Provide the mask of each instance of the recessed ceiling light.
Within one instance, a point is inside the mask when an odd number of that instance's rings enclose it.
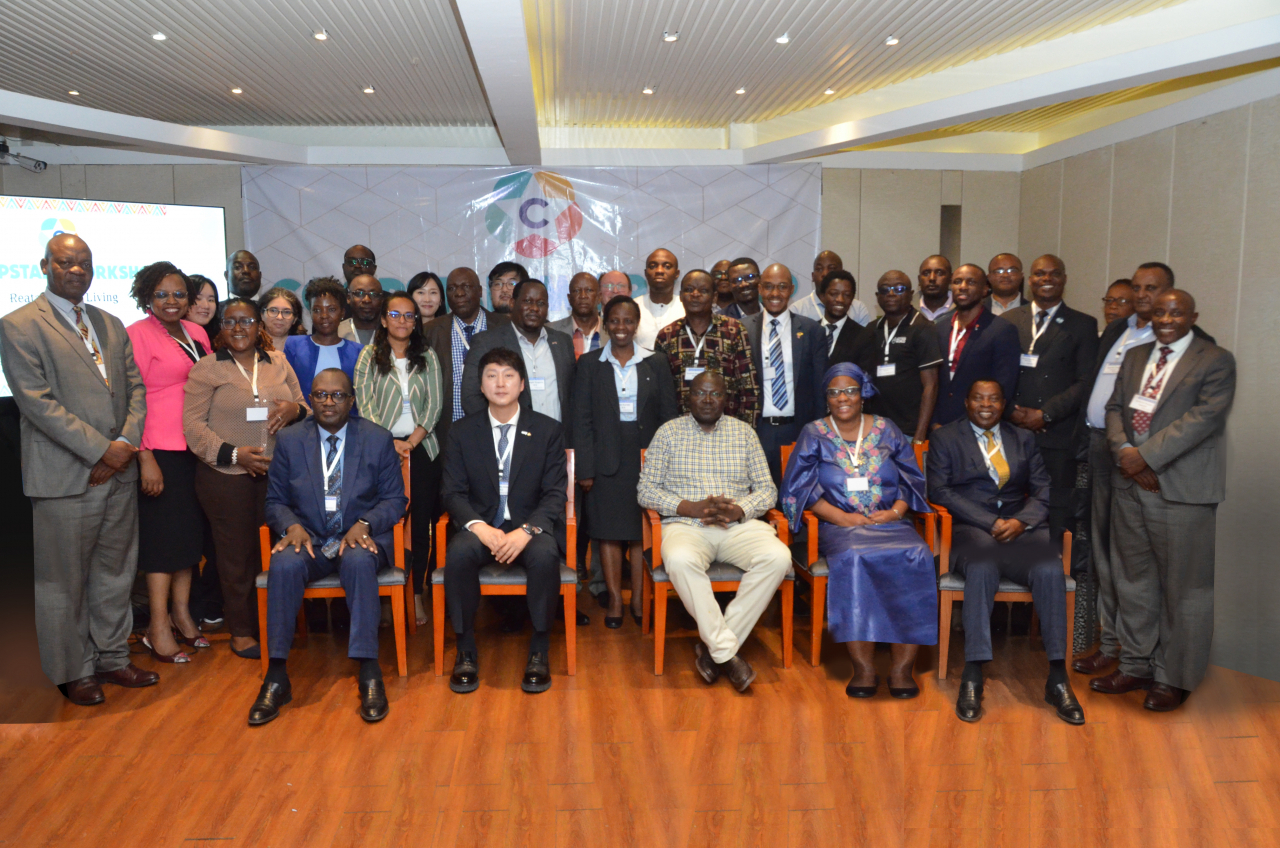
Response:
[[[776,43],[785,45],[790,42],[789,33],[785,33],[775,39]]]
[[[824,91],[825,96],[826,95],[831,95],[835,94],[835,93],[834,89],[830,88],[829,88]]]
[[[641,92],[646,95],[650,95],[654,93],[654,91],[651,86],[646,86]]]
[[[153,40],[159,41],[163,41],[167,39],[167,36],[163,33],[157,32],[152,35]]]
[[[242,89],[239,87],[235,87],[231,89],[231,93],[235,94],[237,95],[242,94]]]
[[[79,96],[80,93],[76,90],[70,90],[66,93],[71,96]]]
[[[898,37],[891,35],[885,41],[885,46],[893,46],[898,45],[899,41]]]
[[[364,94],[375,94],[375,88],[371,85],[366,85],[363,89]]]
[[[742,95],[746,93],[746,91],[744,87],[739,87],[741,88],[737,89],[735,93],[739,95]]]
[[[326,41],[329,37],[327,31],[322,28],[314,31],[313,35],[314,39],[320,41]]]
[[[664,31],[663,36],[663,41],[669,43],[673,43],[679,40],[679,32],[671,33],[668,31]]]

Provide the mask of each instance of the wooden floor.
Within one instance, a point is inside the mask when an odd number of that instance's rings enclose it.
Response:
[[[1141,696],[1100,697],[1074,676],[1089,724],[1076,729],[1057,720],[1042,701],[1044,654],[1025,637],[998,640],[981,724],[961,724],[952,711],[957,683],[921,670],[922,696],[914,701],[850,701],[843,692],[848,667],[839,646],[827,645],[824,668],[813,669],[802,657],[808,630],[798,631],[795,668],[782,669],[776,626],[753,639],[744,653],[760,672],[749,696],[739,696],[725,683],[706,688],[691,670],[693,631],[675,630],[669,640],[666,676],[652,675],[652,643],[629,620],[621,631],[606,631],[594,604],[591,627],[579,628],[579,674],[564,677],[563,635],[553,640],[554,687],[546,695],[526,696],[518,688],[528,637],[481,632],[482,689],[470,696],[454,696],[429,667],[430,627],[411,641],[410,677],[397,679],[389,633],[382,642],[392,712],[383,723],[367,727],[357,717],[352,665],[341,640],[317,635],[290,660],[295,700],[274,724],[250,730],[244,720],[259,685],[259,664],[233,657],[223,636],[189,666],[163,666],[160,686],[132,692],[109,686],[107,706],[77,709],[46,690],[5,706],[39,723],[0,725],[0,845],[185,846],[756,846],[810,848],[857,845],[1259,846],[1280,844],[1280,685],[1218,668],[1180,711],[1160,716],[1141,709]],[[963,639],[955,639],[951,668],[959,670]]]

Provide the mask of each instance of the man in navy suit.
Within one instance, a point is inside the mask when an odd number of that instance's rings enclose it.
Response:
[[[781,486],[780,447],[795,442],[802,427],[825,414],[825,396],[820,382],[827,366],[827,356],[824,333],[818,322],[789,310],[789,303],[794,290],[791,271],[784,265],[777,263],[768,266],[762,274],[759,289],[765,310],[744,317],[742,321],[747,331],[756,372],[761,375],[762,412],[756,427],[775,486]]]
[[[268,632],[269,670],[249,715],[249,725],[262,725],[278,717],[280,707],[292,700],[286,664],[306,583],[337,572],[351,611],[348,655],[359,663],[358,688],[361,700],[359,715],[369,723],[383,719],[389,710],[377,657],[380,613],[377,572],[388,564],[393,542],[393,526],[403,517],[407,504],[398,454],[388,431],[364,419],[350,416],[354,398],[351,381],[341,369],[329,368],[315,375],[310,396],[315,417],[280,431],[269,471],[266,523],[280,538],[274,547],[268,577]]]
[[[528,613],[534,629],[521,688],[529,693],[545,692],[551,685],[548,657],[550,629],[561,581],[560,570],[564,547],[564,509],[567,498],[566,457],[561,423],[520,403],[526,388],[525,361],[515,350],[499,347],[490,350],[475,362],[486,407],[455,423],[444,454],[442,500],[455,529],[447,547],[444,581],[449,612],[457,638],[457,656],[449,684],[453,692],[466,693],[478,689],[478,660],[474,623],[480,599],[480,569],[495,564],[523,567],[526,575]]]
[[[963,612],[966,662],[956,706],[957,715],[966,722],[978,721],[982,714],[983,665],[992,659],[990,617],[1002,578],[1030,588],[1041,621],[1044,645],[1050,666],[1044,697],[1062,720],[1075,725],[1084,724],[1084,713],[1069,684],[1065,664],[1067,645],[1064,571],[1047,529],[1050,479],[1031,432],[1002,421],[1006,401],[1001,386],[991,379],[974,381],[965,400],[966,416],[932,432],[927,462],[928,500],[950,511],[954,520],[952,539],[955,571],[965,577]]]
[[[1000,384],[1005,398],[1015,398],[1017,389],[1021,348],[1016,328],[1003,318],[995,316],[982,305],[989,289],[985,272],[977,265],[965,264],[954,270],[950,287],[954,309],[940,316],[936,322],[940,349],[946,358],[940,371],[939,393],[934,415],[934,427],[966,418],[965,400],[969,387],[978,379],[993,379]]]

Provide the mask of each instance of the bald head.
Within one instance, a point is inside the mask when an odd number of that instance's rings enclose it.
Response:
[[[224,275],[230,289],[230,293],[240,297],[251,298],[257,295],[261,287],[262,274],[259,262],[255,255],[247,250],[240,250],[232,253],[228,258],[227,265]]]
[[[816,288],[826,275],[834,271],[844,270],[841,257],[832,250],[824,250],[816,256],[813,265],[811,279]]]
[[[352,246],[345,251],[342,269],[345,281],[349,284],[357,276],[361,274],[376,275],[377,268],[376,259],[372,250],[364,245],[358,244]]]
[[[1030,267],[1030,282],[1032,295],[1037,305],[1042,309],[1050,309],[1061,302],[1067,279],[1065,264],[1057,255],[1046,254],[1037,258]]]
[[[666,249],[661,248],[654,251],[647,257],[644,272],[650,292],[661,298],[658,302],[669,302],[670,296],[679,277],[679,269],[678,262],[674,254]]]
[[[911,306],[913,291],[911,280],[907,274],[899,270],[891,270],[884,273],[876,283],[876,296],[877,302],[884,314],[889,317],[897,317],[903,315]]]
[[[1156,296],[1151,318],[1151,322],[1157,342],[1161,345],[1169,345],[1183,338],[1191,332],[1198,318],[1195,300],[1190,293],[1183,290],[1171,288],[1163,291]]]
[[[45,254],[40,263],[41,270],[45,275],[48,288],[54,294],[75,303],[79,303],[90,286],[93,278],[92,254],[86,242],[74,234],[62,234],[53,237],[46,245]]]
[[[598,280],[595,276],[587,272],[579,272],[570,279],[568,291],[568,299],[572,314],[582,327],[589,329],[595,322],[600,302],[600,293]]]
[[[779,315],[787,310],[794,291],[791,272],[788,267],[780,263],[774,263],[767,266],[762,273],[759,287],[760,297],[767,312],[771,315]]]

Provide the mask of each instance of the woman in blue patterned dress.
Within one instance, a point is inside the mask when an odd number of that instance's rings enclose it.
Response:
[[[834,640],[847,644],[855,672],[845,691],[851,697],[872,697],[880,684],[874,668],[875,642],[891,642],[890,695],[910,699],[920,693],[911,674],[919,646],[937,644],[936,576],[932,554],[906,518],[908,510],[926,511],[925,481],[915,459],[912,444],[888,418],[862,413],[863,400],[876,392],[867,375],[855,364],[841,363],[831,367],[823,378],[830,416],[808,424],[800,434],[783,478],[781,501],[794,532],[802,526],[802,511],[811,509],[819,520],[819,549],[829,565],[827,617]]]

